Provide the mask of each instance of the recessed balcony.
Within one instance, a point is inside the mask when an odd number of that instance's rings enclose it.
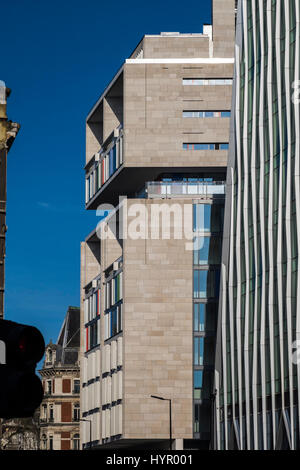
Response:
[[[146,198],[180,198],[200,196],[218,196],[224,197],[225,193],[225,182],[218,182],[214,181],[210,182],[201,182],[197,181],[193,182],[175,181],[166,182],[166,181],[160,182],[146,182]]]

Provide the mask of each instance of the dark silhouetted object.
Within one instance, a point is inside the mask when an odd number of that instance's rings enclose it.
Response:
[[[0,320],[0,340],[1,344],[0,367],[0,418],[12,418],[31,417],[43,398],[43,388],[40,380],[35,374],[35,370],[37,363],[43,358],[45,347],[44,339],[39,330],[34,327],[5,320]]]

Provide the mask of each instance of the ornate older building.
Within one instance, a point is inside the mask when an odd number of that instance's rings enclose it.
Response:
[[[0,450],[39,450],[40,443],[39,422],[39,407],[32,418],[18,418],[6,420],[2,420],[2,435],[0,439]]]
[[[60,332],[56,345],[51,342],[47,345],[45,359],[42,370],[39,371],[42,378],[45,396],[40,407],[40,448],[46,450],[79,450],[79,444],[80,396],[80,379],[79,356],[80,335],[79,331],[80,327],[80,309],[76,307],[69,307]]]

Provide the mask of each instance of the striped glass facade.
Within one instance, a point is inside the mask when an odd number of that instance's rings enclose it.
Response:
[[[295,341],[300,339],[300,277],[298,273],[298,251],[300,244],[300,128],[299,105],[295,88],[299,83],[300,9],[299,0],[240,0],[238,5],[235,76],[227,184],[221,284],[215,374],[214,447],[220,449],[299,449],[299,414],[298,410],[300,369],[295,360]]]

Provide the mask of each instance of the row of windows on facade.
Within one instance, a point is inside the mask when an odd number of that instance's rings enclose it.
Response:
[[[78,422],[80,419],[80,407],[79,403],[77,403],[73,404],[73,409],[71,412],[71,404],[67,404],[70,408],[70,413],[64,413],[64,412],[63,408],[65,404],[59,404],[55,405],[61,407],[61,422],[69,422],[73,421]],[[42,422],[55,422],[54,415],[54,404],[49,403],[51,404],[43,404],[42,407],[42,412],[40,418]]]
[[[93,170],[89,174],[86,179],[86,204],[109,179],[117,170],[121,166],[123,162],[123,137],[122,135],[117,139],[115,140],[111,148],[107,152],[103,154],[99,153],[99,161],[95,163]]]
[[[194,332],[203,332],[207,330],[207,325],[211,320],[215,322],[216,314],[216,304],[195,303],[194,306]],[[204,337],[194,337],[194,366],[204,366]],[[202,383],[202,371],[195,371],[195,376],[194,380],[195,384],[195,389],[198,389],[199,393],[195,394],[195,398],[201,398],[199,389],[203,387],[198,384]],[[116,327],[115,331],[113,328],[113,333],[115,333],[119,330]],[[211,326],[211,330],[215,327]],[[107,315],[106,318],[110,318]],[[112,337],[114,335],[110,333]],[[199,378],[199,377],[201,377],[201,382]],[[116,318],[116,323],[118,323]],[[121,324],[120,329],[121,331]]]
[[[204,365],[213,365],[214,342],[210,336],[203,336],[208,332],[215,332],[216,327],[217,309],[217,301],[219,289],[220,277],[220,268],[222,239],[221,235],[223,226],[224,210],[224,201],[217,204],[193,204],[193,228],[194,232],[203,234],[194,238],[193,261],[194,266],[193,273],[193,295],[194,299],[193,324],[194,335],[193,340],[193,353],[194,375],[193,381],[194,415],[194,432],[197,433],[209,430],[209,422],[206,415],[199,402],[206,399],[210,400],[211,384],[211,373],[203,371]],[[206,269],[200,269],[196,266],[214,266]]]
[[[193,110],[184,110],[182,114],[184,118],[219,118],[217,117],[226,118],[230,118],[231,116],[231,111],[213,111]]]
[[[185,78],[187,79],[183,79],[183,85],[186,86],[192,85],[199,86],[211,86],[228,85],[232,85],[233,81],[232,79],[225,78],[211,79],[191,78]]]
[[[114,373],[104,377],[99,381],[93,383],[83,389],[83,398],[82,402],[84,413],[93,410],[93,412],[88,415],[92,422],[93,441],[100,438],[100,424],[102,421],[102,437],[103,439],[122,434],[122,429],[121,425],[122,417],[122,370],[119,370]],[[89,442],[90,438],[88,423],[83,423],[82,434],[82,439],[83,443]],[[105,369],[110,369],[111,365],[115,370],[115,365],[111,364],[108,358],[109,364],[105,364]],[[110,343],[117,345],[121,338]],[[99,397],[101,397],[101,405],[104,407],[99,409]],[[107,344],[104,349],[110,349]],[[118,349],[122,347],[120,342]],[[108,353],[107,357],[110,358]],[[101,384],[101,393],[100,391]]]
[[[104,309],[106,310],[112,307],[122,299],[122,291],[123,273],[121,272],[114,277],[106,282],[105,287],[105,302]],[[85,324],[97,318],[100,314],[100,307],[101,293],[100,289],[93,289],[85,300],[84,303],[84,311],[85,319],[84,317]]]
[[[220,264],[222,242],[220,237],[201,236],[194,238],[194,250],[193,255],[194,265],[216,265]],[[221,228],[221,220],[217,217],[211,218],[212,212],[215,212],[215,207],[211,205],[199,204],[196,208],[196,218],[194,218],[194,231],[218,232]],[[106,284],[106,309],[112,309],[108,313],[110,319],[109,324],[115,325],[118,315],[115,309],[111,308],[122,299],[122,272],[117,276]],[[85,300],[85,324],[97,318],[100,314],[100,290],[96,290],[89,298]],[[207,282],[207,271],[195,271],[194,275],[196,291],[199,284],[206,286]],[[106,338],[114,335],[109,333],[114,331],[114,327],[107,331]],[[204,298],[201,293],[194,298]],[[210,294],[208,297],[215,296]]]
[[[74,395],[75,394],[80,393],[80,380],[78,379],[73,379],[73,388],[72,390],[71,388],[72,380],[70,379],[62,379],[62,393],[71,393],[71,389]],[[50,395],[55,393],[55,379],[46,380],[43,384],[45,391],[46,394]]]
[[[116,143],[109,152],[100,162],[96,164],[92,171],[88,175],[86,179],[86,203],[88,203],[123,163],[123,151],[121,151],[122,147],[123,137],[120,146],[116,141]],[[230,145],[227,143],[183,143],[182,146],[183,150],[228,150]],[[223,117],[229,117],[227,112],[216,112],[188,111],[184,111],[184,117],[218,117],[219,113]]]
[[[107,405],[122,399],[122,370],[117,371],[119,372],[113,373],[110,377],[109,375],[103,378],[102,379],[102,387],[101,401],[102,405]]]
[[[193,150],[191,151],[198,150],[228,150],[229,148],[229,143],[183,143],[183,150]]]
[[[67,450],[71,448],[71,444],[70,441],[71,439],[72,445],[72,450],[80,450],[80,435],[77,433],[68,439],[61,439],[61,450]],[[49,439],[45,433],[41,437],[41,444],[42,450],[55,450],[54,448],[53,439],[53,435],[49,435]]]
[[[103,410],[102,415],[102,439],[107,439],[113,436],[116,436],[122,434],[122,406],[121,404],[108,409]]]
[[[104,341],[114,336],[122,331],[122,304],[120,303],[122,299],[122,291],[123,273],[121,272],[105,283],[105,304],[104,327]],[[88,351],[100,344],[100,289],[91,292],[90,296],[85,301],[85,320],[86,326],[85,343],[85,351]],[[92,322],[91,325],[87,323]]]

